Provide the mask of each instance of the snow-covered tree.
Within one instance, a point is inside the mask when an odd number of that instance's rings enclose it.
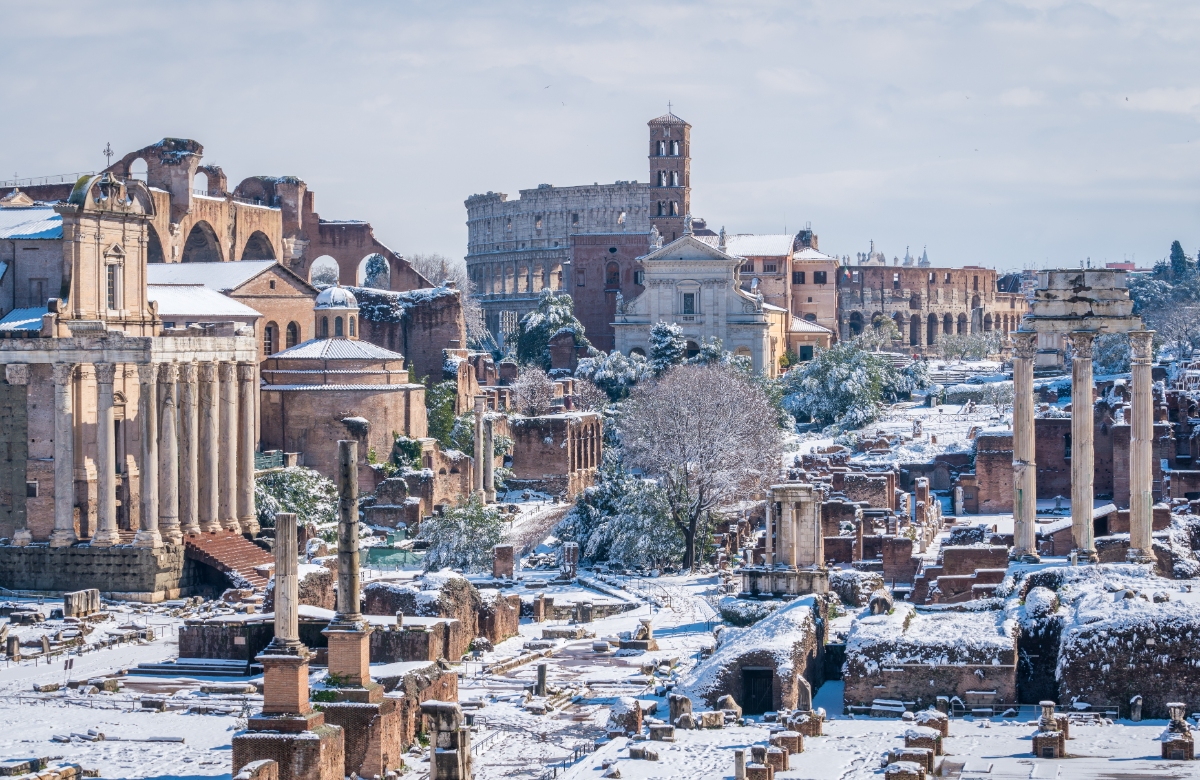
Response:
[[[651,329],[649,339],[650,354],[648,362],[655,375],[660,376],[672,366],[683,363],[686,357],[686,342],[683,336],[681,326],[674,323],[658,322]]]
[[[455,406],[457,401],[457,386],[455,381],[449,380],[435,384],[426,391],[426,409],[428,436],[437,439],[443,448],[452,448],[451,438],[457,419]]]
[[[467,572],[489,570],[492,563],[492,547],[503,542],[505,525],[497,509],[485,506],[479,496],[473,494],[468,499],[427,519],[421,524],[417,538],[428,541],[429,545],[424,560],[425,571],[436,571],[447,567]]]
[[[456,288],[462,292],[462,304],[469,338],[481,342],[490,336],[487,331],[480,302],[476,295],[476,287],[469,274],[464,259],[460,257],[450,258],[437,253],[415,253],[405,258],[416,272],[436,286],[444,286],[448,282],[452,282]]]
[[[586,411],[600,411],[609,405],[610,401],[608,394],[591,381],[587,379],[577,379],[575,383],[575,391],[574,402],[576,408]]]
[[[313,469],[302,467],[292,467],[263,472],[255,476],[255,503],[258,522],[263,527],[273,527],[276,513],[282,512],[297,514],[299,523],[303,525],[310,522],[319,525],[335,522],[338,497],[336,487],[333,482]]]
[[[573,332],[577,346],[589,347],[590,343],[585,336],[585,329],[573,313],[573,300],[570,295],[545,288],[540,295],[537,308],[524,316],[520,321],[517,336],[517,358],[522,363],[538,365],[548,372],[551,367],[549,343],[555,336],[564,331]]]
[[[618,401],[627,396],[631,388],[652,372],[644,356],[635,354],[628,357],[615,350],[607,355],[601,352],[580,360],[575,373],[577,379],[589,380],[605,392],[612,401]]]
[[[378,254],[373,254],[368,258],[365,270],[363,283],[364,287],[379,289],[388,289],[390,278],[390,271],[386,258]]]
[[[546,372],[535,366],[527,365],[521,367],[517,378],[513,384],[514,405],[517,412],[526,416],[536,416],[550,412],[555,391],[554,383]]]
[[[672,523],[686,540],[682,566],[694,569],[698,541],[705,536],[712,511],[759,488],[779,475],[783,440],[771,404],[763,390],[736,372],[717,367],[685,365],[670,370],[654,383],[643,383],[633,390],[618,425],[627,464],[658,483]]]
[[[1093,352],[1094,372],[1099,375],[1125,373],[1130,372],[1132,356],[1128,335],[1124,333],[1102,333],[1095,338]]]
[[[783,379],[784,408],[799,418],[805,416],[825,424],[837,424],[845,428],[856,428],[875,420],[881,412],[885,391],[901,384],[898,373],[887,359],[864,348],[857,340],[840,342],[827,350],[819,350],[813,360],[788,372]]]

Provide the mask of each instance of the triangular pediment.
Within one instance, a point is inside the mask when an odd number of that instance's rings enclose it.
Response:
[[[644,263],[658,260],[699,259],[708,259],[728,262],[739,263],[742,259],[710,245],[691,234],[685,234],[679,238],[659,248],[638,259]]]
[[[124,258],[126,254],[125,252],[119,243],[113,243],[104,253],[104,257],[117,257]]]

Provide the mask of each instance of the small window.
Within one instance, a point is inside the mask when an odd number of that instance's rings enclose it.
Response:
[[[671,216],[679,216],[679,203],[676,201],[671,201]]]
[[[893,274],[893,289],[900,289],[900,274],[897,272]]]
[[[931,284],[936,284],[936,273],[930,272],[928,276],[928,282]]]
[[[329,322],[328,317],[322,317],[321,324],[321,338],[329,338]]]
[[[763,273],[777,273],[777,263],[772,263],[764,262],[763,267]]]
[[[506,222],[506,232],[511,232],[512,230],[512,223],[511,219]]]
[[[657,144],[657,152],[659,156],[666,156],[666,142],[660,140]]]
[[[26,481],[26,498],[38,498],[39,494],[39,484],[37,480]]]
[[[116,310],[120,308],[120,264],[113,263],[107,266],[107,308],[110,310]]]
[[[276,280],[272,279],[273,280],[269,280],[269,289],[274,290],[276,289]]]
[[[951,273],[947,272],[944,277],[944,283],[948,284],[951,283]]]
[[[576,287],[586,287],[585,276],[585,269],[579,269],[576,273]]]
[[[680,180],[678,171],[671,171],[671,186],[676,187],[680,186]]]
[[[674,156],[678,156],[680,153],[680,147],[678,141],[672,141],[671,146],[671,154]]]
[[[807,299],[808,304],[813,302],[813,299],[810,295]]]
[[[626,219],[626,211],[621,211],[618,216],[617,223],[620,225],[625,223]]]
[[[634,284],[644,286],[644,270],[635,270],[633,276]]]
[[[572,216],[572,224],[578,224],[579,222],[579,214],[577,213],[573,213]]]
[[[275,353],[276,336],[275,331],[276,329],[274,325],[268,325],[264,328],[263,337],[263,354],[268,356]]]
[[[541,230],[543,223],[542,216],[538,215],[535,219],[535,230]]]
[[[683,314],[688,315],[694,315],[696,311],[695,303],[696,293],[683,293]]]
[[[286,347],[289,348],[295,346],[300,341],[300,332],[298,324],[293,322],[287,326],[286,341]]]
[[[815,313],[806,313],[803,318],[806,321],[815,323],[817,321],[817,317]]]
[[[974,276],[973,279],[973,290],[976,291],[979,289],[978,276]]]
[[[813,283],[815,284],[822,285],[827,283],[827,271],[813,271]]]
[[[339,316],[335,318],[334,326],[335,328],[335,337],[344,337],[344,323],[342,317]]]
[[[661,201],[657,203],[657,216],[664,216],[666,208],[665,203]]]
[[[813,359],[813,346],[800,346],[798,358],[802,361],[809,361]]]
[[[805,275],[806,275],[804,271],[793,271],[792,276],[792,283],[795,285],[805,285]]]
[[[744,273],[749,274],[754,272],[754,263],[750,260],[746,260],[741,267],[741,271]]]
[[[352,337],[356,337],[356,318],[353,316],[349,316],[349,335]]]
[[[606,287],[612,288],[620,286],[620,269],[618,263],[608,263],[606,270]]]
[[[859,271],[851,271],[851,283],[860,283],[860,276]]]
[[[1071,434],[1068,433],[1063,436],[1064,442],[1064,459],[1071,459],[1072,455],[1072,447]]]

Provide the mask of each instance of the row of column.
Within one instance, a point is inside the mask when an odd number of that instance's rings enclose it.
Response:
[[[600,448],[599,444],[600,432],[598,426],[591,424],[585,424],[577,428],[571,428],[569,434],[573,439],[570,449],[571,465],[571,471],[598,467]]]
[[[224,530],[257,535],[258,529],[253,495],[257,389],[254,363],[245,362],[206,361],[200,362],[139,364],[138,370],[140,388],[138,410],[141,438],[141,519],[134,546],[151,547],[180,543],[185,535]],[[71,387],[78,368],[71,364],[55,364],[53,371],[55,390],[55,523],[50,546],[67,546],[77,541],[74,520],[74,412]],[[109,546],[119,543],[116,508],[116,453],[113,387],[117,363],[96,363],[97,393],[97,460],[98,518],[91,546]]]
[[[1142,563],[1154,563],[1152,547],[1152,468],[1153,412],[1151,367],[1153,330],[1129,332],[1132,357],[1132,381],[1130,469],[1130,537],[1129,560]],[[1014,492],[1014,558],[1036,562],[1036,447],[1033,390],[1033,362],[1037,352],[1037,332],[1017,331],[1011,334],[1014,344],[1013,372],[1014,376],[1013,452]],[[1069,336],[1074,354],[1072,366],[1072,435],[1071,459],[1072,479],[1072,531],[1077,561],[1098,561],[1094,543],[1093,508],[1094,495],[1093,348],[1096,331],[1073,331]]]
[[[811,485],[791,485],[787,486],[774,486],[769,490],[766,511],[765,563],[780,568],[795,569],[807,566],[822,566],[824,562],[823,549],[823,530],[820,522],[817,498]]]

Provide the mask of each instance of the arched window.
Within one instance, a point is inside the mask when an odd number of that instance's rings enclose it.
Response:
[[[322,317],[321,324],[321,338],[329,338],[329,322],[328,317]]]
[[[339,316],[335,318],[334,326],[335,328],[334,333],[335,337],[344,337],[344,323],[342,317]]]
[[[680,182],[679,179],[679,175],[678,171],[671,171],[671,182],[672,186],[679,186]]]
[[[642,357],[646,357],[646,353],[644,349],[640,347],[635,347],[630,350],[630,356],[637,355]]]
[[[658,143],[658,156],[666,156],[666,145],[665,141],[660,140]]]
[[[690,359],[696,357],[699,353],[699,345],[694,341],[688,340],[685,346],[687,358]]]
[[[287,326],[286,339],[286,348],[291,348],[300,342],[300,330],[299,326],[296,322],[292,322]]]
[[[671,146],[671,154],[674,156],[679,156],[680,152],[679,142],[677,141],[672,141]]]
[[[657,216],[664,216],[664,202],[658,202],[657,207]]]
[[[356,337],[356,318],[353,316],[349,316],[349,335],[352,337]]]
[[[606,264],[606,287],[612,288],[619,287],[620,283],[620,269],[618,264],[614,262]]]
[[[806,321],[815,323],[817,320],[817,315],[814,313],[806,313],[803,318]]]
[[[676,201],[671,201],[671,216],[679,216],[679,203]]]
[[[661,188],[667,185],[667,172],[664,170],[660,170],[658,173],[658,183]]]
[[[278,327],[276,323],[272,321],[267,324],[264,328],[263,335],[263,352],[264,356],[269,356],[275,353],[277,343]]]

